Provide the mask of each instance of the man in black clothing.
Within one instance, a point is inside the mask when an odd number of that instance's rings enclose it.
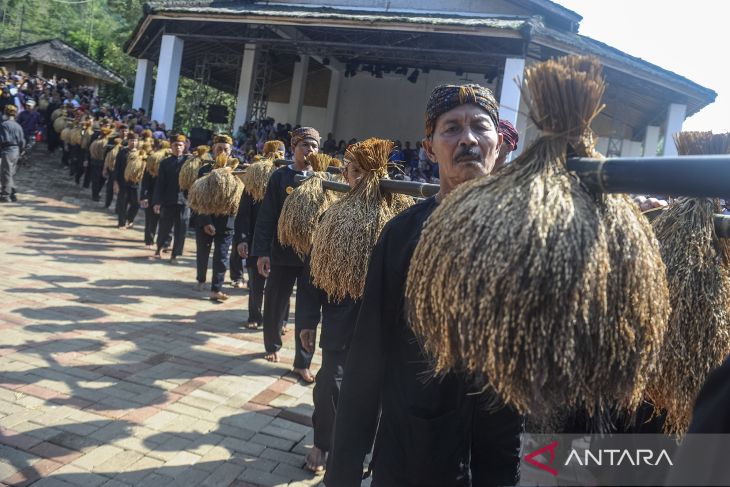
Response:
[[[196,214],[196,254],[197,280],[201,288],[204,282],[205,284],[211,247],[213,247],[213,273],[211,281],[211,290],[210,299],[214,301],[224,301],[229,299],[229,295],[225,294],[222,289],[228,262],[233,236],[235,218],[228,215],[218,215]],[[227,161],[230,156],[232,145],[232,139],[229,135],[215,135],[212,151],[216,163],[224,154]],[[202,165],[198,173],[198,179],[213,171],[214,160]]]
[[[244,189],[239,205],[239,209],[234,222],[234,250],[241,259],[245,259],[249,283],[248,300],[248,310],[247,329],[258,329],[264,321],[262,311],[264,290],[266,278],[257,271],[257,258],[250,255],[249,251],[253,245],[253,236],[260,204],[254,200],[250,193]]]
[[[114,198],[114,180],[113,173],[107,173],[107,169],[105,167],[102,171],[103,178],[107,178],[106,181],[105,208],[109,208]],[[117,131],[117,137],[122,139],[122,144],[126,147],[126,139],[129,132],[127,125],[121,124]],[[109,140],[109,144],[105,148],[105,155],[114,148],[114,136]],[[117,208],[118,206],[118,200],[117,198]]]
[[[117,191],[118,203],[118,229],[131,228],[138,212],[139,208],[139,188],[138,183],[125,180],[125,170],[130,156],[138,150],[139,139],[137,133],[131,132],[127,135],[127,147],[120,150],[115,162],[114,177],[114,184]]]
[[[182,254],[190,216],[186,195],[179,188],[179,173],[187,158],[184,154],[186,139],[185,135],[176,135],[171,141],[171,156],[161,161],[158,175],[152,199],[153,211],[160,215],[157,243],[156,257],[160,257],[162,249],[166,244],[170,234],[174,228],[173,245],[170,262],[177,263],[177,257]]]
[[[495,406],[496,398],[488,391],[481,390],[455,372],[436,378],[407,320],[405,286],[411,257],[419,239],[424,223],[445,196],[463,182],[490,173],[502,141],[497,129],[499,119],[496,101],[490,91],[477,85],[436,87],[428,102],[425,145],[430,160],[439,163],[441,175],[439,194],[409,208],[387,223],[371,256],[360,310],[351,344],[338,403],[334,440],[324,484],[333,487],[352,487],[361,485],[363,460],[375,441],[372,464],[373,487],[453,487],[513,485],[517,482],[522,419],[512,408]]]
[[[150,203],[153,197],[158,176],[154,176],[146,169],[141,183],[140,198],[140,206],[145,210],[145,225],[144,236],[145,244],[148,249],[152,249],[160,218],[159,214],[154,211],[153,207]],[[165,247],[169,246],[169,234],[167,240]]]
[[[300,127],[292,132],[291,147],[294,154],[294,164],[277,169],[271,176],[259,213],[255,229],[252,255],[257,256],[257,267],[260,274],[267,278],[264,302],[264,341],[267,361],[279,362],[278,352],[282,345],[281,337],[282,325],[295,282],[302,276],[303,262],[290,247],[283,247],[277,236],[278,221],[285,199],[296,185],[295,176],[312,170],[307,160],[307,155],[318,152],[320,137],[315,129],[308,127]],[[303,349],[299,335],[300,330],[295,330],[295,349],[294,372],[300,375],[305,382],[312,383],[314,378],[309,368],[312,358],[312,354]]]

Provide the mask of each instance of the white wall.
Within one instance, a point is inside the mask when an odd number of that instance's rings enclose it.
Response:
[[[336,139],[348,139],[352,137],[362,140],[368,137],[382,137],[403,142],[410,141],[413,145],[424,137],[425,123],[424,116],[426,103],[434,87],[446,83],[464,84],[463,76],[457,76],[454,72],[432,71],[426,74],[421,73],[416,84],[411,83],[402,75],[385,75],[382,79],[374,78],[368,73],[361,73],[351,78],[342,78],[341,90],[334,134]],[[483,75],[479,75],[465,76],[478,84],[487,85]]]
[[[326,133],[324,133],[326,120],[326,108],[308,106],[304,104],[302,111],[301,125],[314,127],[319,131],[323,137],[326,137]],[[289,111],[289,104],[269,102],[267,106],[267,116],[272,117],[278,123],[288,123]]]

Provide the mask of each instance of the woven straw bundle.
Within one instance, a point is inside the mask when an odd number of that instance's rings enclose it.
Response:
[[[113,171],[115,167],[116,162],[116,158],[120,150],[121,150],[122,140],[121,138],[114,139],[114,144],[112,148],[106,155],[104,162],[104,167],[109,171]]]
[[[91,138],[93,134],[93,130],[89,127],[85,127],[82,131],[81,139],[80,144],[81,148],[85,150],[88,149],[91,142]]]
[[[139,150],[134,150],[129,152],[127,162],[124,173],[124,180],[131,183],[139,183],[142,179],[145,171],[147,152],[143,149]]]
[[[249,193],[254,201],[259,202],[263,200],[270,177],[277,168],[274,163],[274,159],[264,158],[248,167],[242,177],[243,182],[245,187],[245,191]]]
[[[191,209],[199,214],[218,215],[236,215],[243,190],[243,184],[237,177],[233,175],[230,168],[220,168],[214,170],[195,181],[189,191],[189,204]]]
[[[301,258],[309,254],[312,244],[313,234],[322,214],[338,199],[338,193],[324,190],[321,183],[321,179],[331,179],[327,172],[316,172],[314,175],[298,186],[285,200],[278,223],[278,238],[282,244],[293,248]]]
[[[643,398],[645,381],[655,366],[669,311],[667,287],[658,245],[646,223],[627,198],[590,195],[565,166],[569,146],[578,155],[595,154],[590,124],[602,108],[600,101],[605,88],[599,63],[593,58],[570,56],[528,67],[524,79],[531,98],[531,118],[544,135],[496,177],[486,177],[467,183],[450,194],[429,218],[413,256],[408,276],[407,293],[411,325],[433,360],[436,375],[455,370],[489,382],[502,398],[521,412],[544,418],[564,407],[600,417],[614,407],[633,411]]]
[[[69,144],[74,145],[81,145],[83,135],[82,132],[82,128],[78,126],[74,126],[68,133],[67,138]]]
[[[210,147],[202,145],[204,146],[198,146],[192,156],[187,158],[182,167],[179,174],[179,186],[181,191],[189,191],[193,184],[198,178],[198,173],[200,169],[205,162],[210,161],[210,155],[209,157]]]
[[[65,117],[63,116],[59,116],[53,120],[53,127],[56,132],[60,134],[66,126],[67,125],[67,121]]]
[[[313,283],[327,293],[330,299],[336,302],[348,297],[358,299],[362,297],[370,254],[385,224],[396,215],[414,203],[412,198],[404,195],[383,193],[379,186],[379,178],[386,178],[388,157],[394,145],[391,141],[372,138],[351,146],[346,156],[350,164],[357,164],[366,173],[354,188],[325,211],[314,233],[311,254],[311,271]]]
[[[710,371],[721,364],[730,351],[730,243],[716,235],[713,215],[720,210],[719,200],[706,198],[679,198],[671,203],[653,223],[666,267],[672,311],[658,370],[650,382],[648,394],[657,408],[665,413],[665,432],[683,435],[688,430],[695,400]],[[728,134],[713,134],[709,132],[682,132],[674,136],[680,155],[728,154]]]
[[[100,161],[104,159],[104,153],[105,147],[108,143],[109,139],[108,136],[98,138],[90,144],[89,149],[90,157],[95,160],[99,160]]]
[[[225,152],[221,152],[216,157],[214,163],[214,169],[217,169],[227,167],[231,168],[233,170],[237,168],[240,163],[239,159],[228,156]]]
[[[52,112],[51,116],[51,120],[54,122],[59,118],[63,118],[63,116],[65,113],[65,109],[61,107],[59,107]],[[55,124],[54,123],[54,128],[55,128]]]
[[[146,170],[152,177],[157,177],[159,173],[159,168],[162,160],[169,156],[169,149],[170,145],[169,141],[162,141],[160,144],[160,148],[150,153],[147,158]]]

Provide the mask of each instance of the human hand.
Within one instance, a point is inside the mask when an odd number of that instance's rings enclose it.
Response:
[[[257,267],[259,274],[267,278],[270,273],[270,258],[266,256],[259,256],[257,262]]]
[[[153,210],[155,214],[160,214],[161,206],[161,205],[157,204],[159,205],[154,205]]]
[[[247,258],[248,256],[248,245],[246,242],[242,242],[237,245],[237,251],[239,256],[243,259]]]
[[[314,353],[315,349],[316,341],[316,330],[305,329],[300,331],[300,338],[303,348],[309,353]]]
[[[203,226],[203,228],[204,232],[210,236],[214,236],[216,232],[214,226],[210,224]]]

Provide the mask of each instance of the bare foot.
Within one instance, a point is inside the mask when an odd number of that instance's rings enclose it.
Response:
[[[325,452],[315,446],[313,446],[308,453],[305,458],[305,468],[310,471],[316,474],[323,474],[325,470],[327,457],[327,452]]]
[[[266,354],[264,358],[268,361],[271,362],[278,363],[279,361],[279,357],[277,352],[273,352],[275,353]]]
[[[313,383],[315,380],[315,378],[309,369],[301,369],[295,368],[294,367],[293,372],[299,375],[303,381],[309,384]]]

